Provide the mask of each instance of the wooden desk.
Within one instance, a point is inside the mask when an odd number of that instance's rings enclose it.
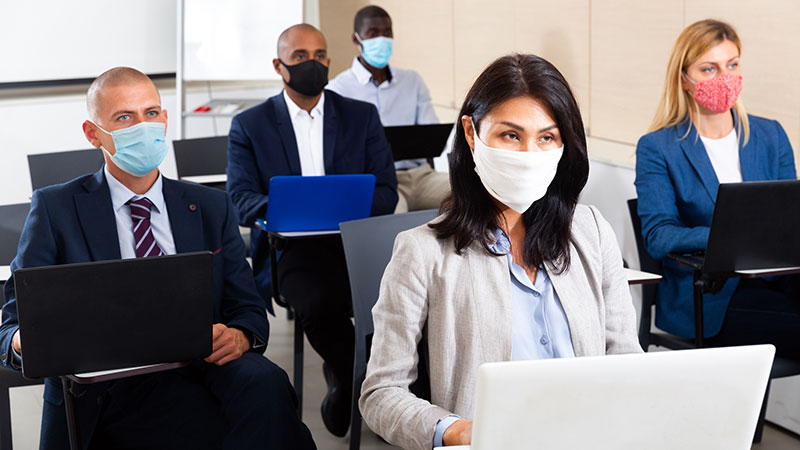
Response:
[[[134,367],[102,371],[68,375],[67,378],[79,384],[88,384],[119,379],[134,376],[154,373],[186,366],[189,362],[179,362],[177,363],[165,363]]]
[[[658,283],[663,279],[661,275],[640,271],[638,270],[625,268],[626,275],[629,285],[651,284]]]
[[[76,397],[74,385],[78,385],[89,384],[151,373],[159,372],[185,366],[189,364],[188,362],[180,362],[178,363],[166,363],[112,370],[61,376],[68,433],[70,448],[72,450],[78,450],[80,447],[80,436],[76,419],[74,402]]]
[[[695,348],[702,348],[704,344],[703,294],[708,293],[716,294],[730,277],[748,278],[756,278],[796,274],[800,273],[800,267],[784,267],[743,270],[737,270],[732,272],[708,273],[703,271],[703,257],[698,255],[687,255],[671,253],[666,256],[677,262],[678,266],[693,270],[694,320]]]
[[[224,183],[228,180],[226,174],[219,174],[215,175],[211,175],[191,176],[181,177],[180,180],[204,185],[209,184]]]

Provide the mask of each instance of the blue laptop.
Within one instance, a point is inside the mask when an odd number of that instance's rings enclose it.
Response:
[[[267,231],[282,232],[338,230],[341,222],[366,218],[370,216],[376,180],[373,174],[301,176],[276,176],[270,179],[266,224]]]

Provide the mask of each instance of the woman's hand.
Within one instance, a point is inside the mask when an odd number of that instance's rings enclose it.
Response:
[[[456,421],[449,426],[442,437],[442,442],[444,446],[461,445],[470,445],[471,443],[472,421],[463,419]]]

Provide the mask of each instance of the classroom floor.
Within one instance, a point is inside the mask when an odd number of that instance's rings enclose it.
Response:
[[[319,450],[343,450],[349,448],[349,437],[337,438],[326,431],[320,416],[319,407],[326,390],[321,368],[322,362],[306,341],[304,372],[304,421],[310,429]],[[25,450],[38,448],[40,419],[42,403],[42,386],[13,388],[11,394],[13,444],[16,450]],[[292,374],[293,346],[293,323],[286,320],[285,310],[278,308],[278,317],[270,317],[271,333],[267,354],[269,358],[285,369],[291,378]],[[752,450],[800,450],[800,439],[771,426],[767,425],[764,431],[762,443],[752,446]],[[361,449],[372,450],[394,448],[381,440],[365,426],[363,426]]]

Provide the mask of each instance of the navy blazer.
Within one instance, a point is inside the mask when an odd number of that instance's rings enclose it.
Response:
[[[692,271],[678,267],[674,261],[665,258],[668,253],[698,251],[706,248],[719,182],[704,146],[691,122],[687,120],[678,125],[651,132],[640,139],[636,151],[636,186],[638,198],[638,212],[642,222],[642,232],[646,249],[651,256],[663,262],[663,281],[659,284],[656,314],[656,325],[667,332],[689,338],[694,337],[693,291]],[[750,138],[746,146],[740,144],[739,155],[743,181],[796,179],[793,150],[785,132],[777,121],[749,115]],[[738,284],[738,278],[727,280],[720,294],[704,296],[704,333],[707,338],[719,332],[731,297]]]
[[[238,212],[239,225],[252,228],[256,218],[265,218],[266,214],[269,181],[273,176],[302,175],[296,139],[286,103],[282,93],[235,116],[229,132],[228,147],[227,187]],[[398,199],[396,174],[391,153],[375,105],[343,97],[333,91],[325,90],[323,125],[323,153],[325,174],[374,174],[376,179],[371,215],[393,214]],[[251,232],[251,252],[257,284],[264,299],[271,299],[269,272],[266,263],[268,251],[266,234],[255,228]]]
[[[231,202],[223,191],[165,178],[163,182],[163,192],[177,254],[206,250],[214,252],[214,322],[245,329],[267,343],[269,333],[264,302],[257,293],[250,268],[245,258],[245,248],[239,232]],[[11,264],[12,272],[21,268],[120,259],[120,246],[109,188],[102,168],[94,174],[80,177],[64,184],[47,187],[34,192],[29,213],[20,240],[17,256]],[[49,378],[45,381],[42,441],[68,443],[61,383],[58,378]],[[3,365],[9,365],[13,335],[18,327],[13,275],[4,286],[6,302],[2,310],[2,324],[0,328],[0,350]],[[105,382],[89,387],[94,394],[76,398],[76,413],[83,445],[87,446],[100,414],[96,396],[108,387]]]

